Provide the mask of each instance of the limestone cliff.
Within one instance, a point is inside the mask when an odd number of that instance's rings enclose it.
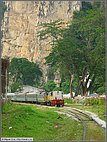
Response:
[[[38,29],[38,25],[42,22],[47,22],[56,20],[60,18],[60,19],[64,19],[66,21],[72,19],[73,11],[76,10],[80,10],[81,4],[81,2],[77,1],[8,1],[6,2],[7,8],[7,10],[4,15],[4,21],[2,27],[3,32],[2,45],[3,49],[2,50],[2,56],[8,56],[11,58],[15,57],[20,58],[27,58],[31,61],[38,62],[44,74],[44,80],[46,83],[48,78],[47,75],[47,66],[43,64],[45,62],[44,57],[45,57],[50,54],[49,53],[50,46],[45,43],[47,42],[40,41],[40,40],[37,36]]]

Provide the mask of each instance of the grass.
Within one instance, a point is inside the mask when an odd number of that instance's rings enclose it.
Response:
[[[32,138],[36,141],[41,140],[46,140],[51,141],[49,140],[58,141],[58,140],[65,141],[78,140],[82,140],[83,130],[81,123],[77,122],[77,121],[67,117],[65,117],[65,115],[58,115],[60,114],[53,112],[56,110],[58,110],[58,108],[55,109],[43,108],[32,105],[17,104],[13,103],[9,103],[9,104],[4,105],[2,109],[2,137],[34,137]],[[58,126],[58,128],[55,128],[55,126]],[[9,127],[13,127],[11,128],[9,130]]]
[[[91,106],[79,105],[80,106],[75,105],[74,108],[77,108],[83,110],[90,111],[98,115],[99,118],[105,121],[106,121],[106,106],[104,105],[95,105]],[[72,107],[73,107],[73,106],[72,105]]]
[[[30,137],[34,139],[34,141],[81,141],[83,137],[83,127],[80,122],[77,121],[72,119],[71,117],[67,117],[64,115],[59,114],[53,111],[63,111],[62,109],[60,110],[60,108],[50,108],[39,105],[41,106],[39,106],[32,104],[24,104],[12,103],[8,103],[4,105],[2,109],[2,137],[13,137],[18,138],[23,137],[25,138]],[[92,122],[85,122],[87,127],[86,128],[86,140],[89,141],[103,141],[105,140],[105,136],[101,129],[95,124]],[[94,106],[76,106],[74,107],[79,109],[92,111],[93,110],[95,111],[99,109]],[[55,126],[58,126],[58,128],[55,128]],[[104,108],[99,108],[102,109]]]
[[[106,104],[100,105],[95,105],[97,104],[91,105],[77,104],[79,103],[76,104],[72,102],[72,99],[65,99],[65,103],[67,103],[67,107],[68,106],[76,108],[83,110],[90,111],[98,115],[99,118],[105,121],[106,121]]]
[[[65,105],[66,103],[69,104],[73,104],[73,103],[72,99],[66,99],[65,97],[64,101]]]
[[[99,126],[93,122],[88,122],[84,125],[86,125],[86,141],[105,141],[106,138],[104,133],[103,132],[100,128],[101,127],[97,127]]]

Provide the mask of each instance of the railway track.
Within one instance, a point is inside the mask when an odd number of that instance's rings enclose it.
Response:
[[[91,119],[93,118],[89,116],[89,115],[78,110],[72,109],[73,108],[68,109],[65,107],[64,109],[66,110],[64,112],[69,115],[70,115],[75,118],[82,123],[83,127],[83,139],[81,140],[85,141],[86,139],[86,126],[89,121],[92,121],[94,126],[95,124],[96,126],[96,122],[97,124],[97,125],[101,127],[103,131],[105,134],[105,129],[103,128],[93,119]]]
[[[82,135],[83,133],[82,140],[83,141],[87,140],[87,137],[88,131],[87,131],[89,127],[89,126],[91,122],[91,126],[96,127],[96,129],[100,126],[101,127],[104,132],[105,133],[106,132],[104,128],[102,128],[90,115],[83,112],[74,108],[64,107],[59,107],[59,111],[54,111],[61,114],[65,114],[70,116],[71,117],[76,118],[76,120],[80,121],[82,123],[83,127],[82,132],[83,130]],[[44,107],[53,108],[57,108],[54,106],[49,106],[43,105],[39,105],[39,106]],[[28,104],[24,103],[27,105],[32,105],[32,104]],[[39,104],[35,104],[33,105],[37,105],[38,107],[38,105]],[[92,133],[94,132],[93,130]],[[61,111],[62,110],[64,111]]]
[[[104,133],[106,133],[105,129],[98,123],[91,117],[85,113],[83,113],[83,112],[76,109],[74,109],[72,110],[78,113],[82,113],[80,114],[83,115],[90,119],[89,121],[93,121],[99,125],[102,129]]]
[[[85,141],[86,135],[86,128],[85,121],[92,121],[92,119],[86,115],[82,113],[77,112],[73,110],[71,111],[72,110],[67,110],[67,112],[68,114],[73,116],[74,117],[78,119],[78,121],[80,121],[82,123],[83,127],[83,139],[81,140]]]

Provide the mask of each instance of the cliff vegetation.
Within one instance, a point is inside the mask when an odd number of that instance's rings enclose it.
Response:
[[[94,93],[92,92],[103,93],[105,92],[105,7],[104,3],[95,2],[93,3],[88,2],[83,2],[82,8],[81,10],[77,12],[77,11],[74,12],[73,21],[69,22],[67,28],[59,28],[62,23],[61,20],[57,20],[53,22],[47,23],[42,23],[41,27],[45,28],[45,30],[41,30],[39,33],[41,40],[45,40],[47,38],[51,35],[53,38],[52,43],[51,41],[52,50],[49,55],[45,58],[46,60],[46,64],[47,64],[52,67],[55,72],[58,68],[60,71],[60,75],[63,81],[68,82],[69,82],[69,86],[71,95],[73,97],[72,91],[73,92],[74,91],[76,96],[80,93],[81,95],[86,96],[87,96],[89,92]]]

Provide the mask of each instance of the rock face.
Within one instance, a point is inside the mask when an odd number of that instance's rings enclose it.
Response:
[[[42,64],[45,62],[44,56],[45,58],[50,52],[51,48],[47,43],[46,41],[40,41],[39,37],[37,37],[37,34],[39,29],[38,25],[42,22],[46,22],[53,21],[59,19],[63,19],[66,21],[68,21],[72,19],[73,11],[76,10],[80,10],[81,4],[81,2],[77,1],[8,1],[6,2],[7,8],[7,10],[4,15],[4,19],[2,27],[3,32],[2,45],[3,49],[2,50],[2,56],[9,56],[11,60],[13,57],[20,58],[26,58],[30,60],[31,61],[39,63],[40,66],[43,71],[43,78],[44,82],[47,82],[48,78],[47,74],[48,70],[48,69],[47,65]]]

